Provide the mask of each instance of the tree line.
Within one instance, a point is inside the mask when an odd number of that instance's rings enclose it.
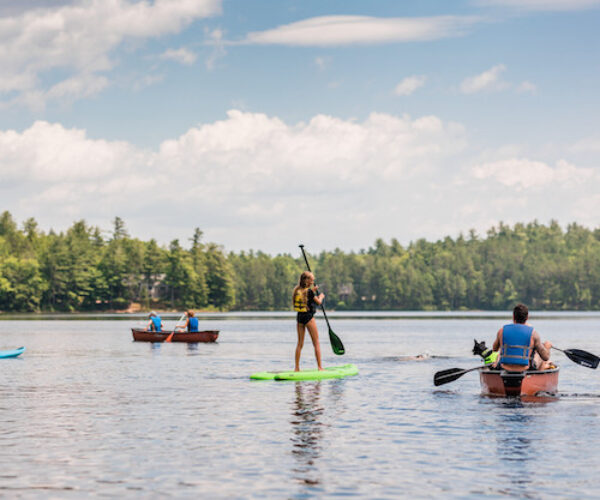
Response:
[[[130,237],[122,219],[115,217],[111,234],[105,236],[100,229],[79,220],[64,232],[42,231],[34,219],[27,219],[19,228],[9,211],[0,214],[0,311],[8,312],[124,310],[134,303],[147,310],[154,308],[214,310],[291,310],[291,289],[305,267],[301,255],[283,254],[272,256],[259,251],[227,252],[219,244],[202,242],[202,230],[195,228],[186,246],[175,239],[167,246]],[[600,310],[600,229],[591,230],[575,223],[563,229],[555,220],[546,225],[535,222],[510,226],[502,223],[488,230],[484,238],[472,230],[466,235],[430,242],[422,238],[403,247],[395,238],[388,243],[380,238],[366,250],[347,252],[337,249],[311,256],[314,274],[327,296],[326,305],[333,310],[505,310],[519,301],[539,310]]]

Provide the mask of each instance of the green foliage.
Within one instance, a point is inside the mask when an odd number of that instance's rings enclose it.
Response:
[[[291,290],[295,285],[303,269],[298,262],[288,255],[280,255],[273,258],[261,252],[255,253],[251,251],[247,253],[243,252],[238,255],[231,253],[227,259],[232,268],[235,291],[234,295],[236,304],[243,304],[242,308],[248,310],[285,310],[291,308]]]
[[[164,307],[221,310],[291,310],[291,292],[305,266],[300,253],[273,256],[253,251],[226,254],[218,244],[202,242],[203,232],[195,227],[187,249],[175,239],[167,249],[154,240],[144,241],[130,237],[122,219],[115,217],[109,237],[104,239],[99,228],[87,226],[83,220],[75,222],[65,233],[43,232],[34,219],[26,219],[21,230],[8,211],[0,213],[0,311],[65,311],[121,309],[136,301],[146,308]],[[309,256],[316,280],[326,294],[327,307],[342,310],[411,310],[508,309],[520,300],[534,309],[600,310],[600,229],[591,230],[574,223],[563,229],[555,220],[546,226],[535,221],[528,224],[500,225],[490,228],[484,239],[471,230],[468,235],[431,242],[421,239],[404,247],[394,238],[389,244],[378,238],[368,250],[346,253],[339,249]]]
[[[218,309],[231,309],[235,304],[235,289],[233,271],[220,246],[211,243],[207,246],[205,254],[205,259],[207,271],[206,280],[208,291],[208,302]]]
[[[3,259],[0,263],[0,309],[13,309],[19,311],[35,311],[39,310],[41,297],[46,285],[40,274],[39,265],[37,260],[28,258],[20,259],[15,256],[11,256]]]

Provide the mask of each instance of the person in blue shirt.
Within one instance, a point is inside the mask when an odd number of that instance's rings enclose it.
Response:
[[[188,331],[189,332],[199,332],[198,325],[198,318],[195,317],[195,312],[189,309],[186,313],[186,323],[183,325],[178,327],[179,329]]]
[[[149,316],[149,321],[146,328],[148,331],[152,331],[161,332],[163,327],[163,325],[161,317],[154,311],[152,311]]]
[[[499,352],[499,366],[507,371],[545,370],[552,367],[550,360],[550,350],[553,344],[548,341],[542,343],[539,333],[527,323],[528,317],[528,308],[523,304],[517,304],[513,310],[513,323],[503,326],[497,333],[493,346],[493,351]]]

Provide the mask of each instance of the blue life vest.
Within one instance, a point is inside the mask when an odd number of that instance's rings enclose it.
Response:
[[[510,324],[503,327],[502,338],[502,344],[500,354],[500,363],[525,366],[529,365],[532,352],[531,347],[531,339],[533,331],[533,327],[522,324]]]
[[[153,323],[153,329],[157,332],[161,332],[161,325],[162,321],[160,317],[161,316],[152,316],[151,319]]]
[[[190,317],[189,319],[188,330],[190,332],[198,332],[198,318],[194,317]]]

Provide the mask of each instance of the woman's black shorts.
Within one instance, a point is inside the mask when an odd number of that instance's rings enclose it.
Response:
[[[303,325],[305,325],[313,318],[314,314],[315,313],[309,312],[298,312],[297,315],[297,322]]]

